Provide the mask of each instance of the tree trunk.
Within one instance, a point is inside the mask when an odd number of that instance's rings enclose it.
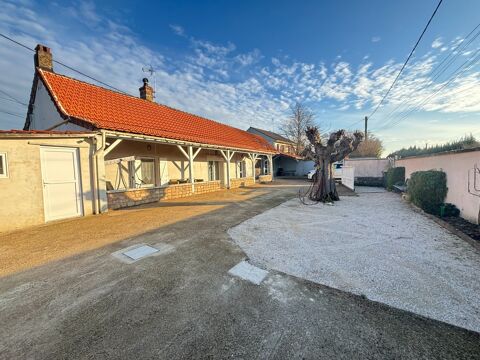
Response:
[[[312,190],[309,195],[310,200],[314,201],[327,202],[331,202],[339,200],[339,198],[333,174],[333,167],[331,163],[326,159],[321,159],[317,165],[316,172],[313,177],[313,186]]]

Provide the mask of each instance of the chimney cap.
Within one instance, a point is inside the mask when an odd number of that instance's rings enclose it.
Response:
[[[41,44],[37,44],[35,48],[35,49],[38,53],[38,51],[43,51],[49,53],[51,53],[51,49],[50,48],[46,46]]]
[[[38,67],[44,70],[49,71],[53,71],[53,62],[52,53],[50,48],[46,46],[41,44],[37,44],[36,48],[35,46],[34,63],[35,67]]]

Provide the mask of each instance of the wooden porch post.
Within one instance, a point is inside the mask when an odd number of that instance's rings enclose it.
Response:
[[[193,164],[194,160],[199,153],[202,148],[198,148],[194,154],[193,150],[193,146],[188,146],[188,152],[184,150],[182,146],[178,145],[177,146],[177,147],[189,161],[189,180],[191,184],[192,190],[192,192],[195,192],[194,179],[194,171]]]
[[[188,146],[188,152],[189,170],[189,180],[191,184],[192,192],[194,192],[194,178],[193,159],[193,150],[192,146]]]
[[[227,168],[227,188],[230,189],[230,162],[232,158],[235,153],[235,151],[226,150],[226,152],[222,150],[220,150],[221,155],[223,156],[226,162]]]
[[[255,183],[255,165],[258,158],[258,154],[254,153],[248,153],[248,155],[250,158],[252,162],[252,169],[253,183]]]
[[[270,176],[271,174],[272,182],[273,180],[274,175],[273,172],[273,157],[272,155],[268,155],[267,158],[268,158],[269,172]]]

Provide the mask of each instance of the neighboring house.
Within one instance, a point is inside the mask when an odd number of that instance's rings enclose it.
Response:
[[[54,217],[48,217],[46,204],[53,210],[60,209],[65,198],[77,199],[79,209],[73,216],[77,216],[171,198],[253,184],[257,179],[262,182],[272,181],[274,148],[263,137],[229,126],[153,102],[153,89],[145,78],[138,98],[54,73],[52,55],[49,48],[38,44],[35,55],[35,73],[28,112],[23,132],[4,132],[0,138],[0,184],[8,182],[12,188],[28,177],[31,183],[39,183],[43,199],[29,199],[31,206],[44,209],[42,215],[28,225],[72,216],[74,201],[66,211]],[[6,195],[4,191],[0,192],[1,209],[0,216],[10,216],[6,208],[12,209],[26,199],[23,190],[28,189],[22,186],[22,190]],[[19,143],[24,154],[19,154],[15,141]],[[48,183],[58,181],[57,185],[48,188]],[[13,177],[1,176],[10,171]],[[262,164],[256,174],[258,162]]]
[[[296,155],[296,144],[292,141],[279,134],[270,131],[252,127],[246,130],[251,133],[262,137],[271,144],[271,146],[277,150],[277,155],[274,156],[273,161],[273,173],[277,176],[283,176],[287,175],[294,176],[302,176],[306,174],[298,174],[298,162],[303,159],[301,156]]]

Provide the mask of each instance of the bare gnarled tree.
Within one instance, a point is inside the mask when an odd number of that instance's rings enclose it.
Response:
[[[334,179],[332,165],[335,162],[343,160],[346,156],[355,150],[361,142],[363,138],[363,133],[358,131],[350,135],[343,130],[339,130],[330,134],[330,135],[324,146],[320,133],[316,127],[309,127],[306,132],[310,145],[304,149],[302,154],[307,159],[314,161],[316,171],[313,177],[313,183],[309,190],[302,196],[316,202],[330,202],[339,200]]]

